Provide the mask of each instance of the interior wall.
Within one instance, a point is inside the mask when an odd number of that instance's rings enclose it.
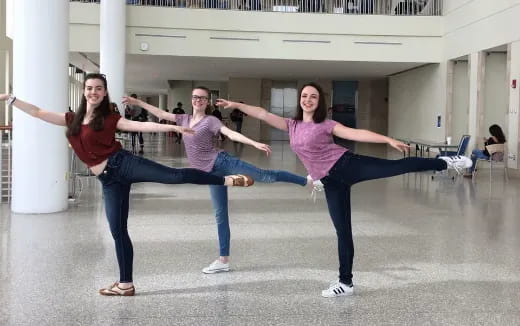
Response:
[[[483,126],[485,134],[487,135],[489,126],[493,124],[497,124],[504,128],[506,123],[506,118],[509,101],[509,84],[506,79],[507,59],[507,53],[486,53],[485,64],[484,98],[484,122]]]
[[[361,80],[358,84],[358,107],[356,113],[356,120],[357,128],[366,129],[385,135],[388,133],[388,81],[387,79],[380,79],[376,80]]]
[[[191,92],[194,86],[193,81],[170,81],[170,87],[168,91],[167,108],[170,112],[176,107],[178,102],[183,103],[183,108],[187,114],[192,114],[191,97]]]
[[[465,55],[483,50],[488,49],[519,40],[518,25],[518,17],[520,17],[520,1],[516,0],[450,0],[444,2],[446,6],[443,20],[445,29],[444,36],[444,45],[445,55],[447,59],[453,59]]]
[[[453,100],[452,111],[452,130],[451,135],[454,143],[456,143],[463,135],[468,133],[469,102],[469,82],[468,61],[455,61],[453,68],[453,95],[452,102]]]
[[[389,77],[389,115],[388,134],[397,138],[415,138],[424,139],[432,141],[444,141],[445,134],[446,106],[446,85],[447,75],[446,64],[430,64]],[[437,128],[437,116],[441,114],[441,127]]]
[[[262,98],[262,80],[253,78],[250,79],[246,78],[230,78],[228,84],[228,96],[231,101],[242,101],[250,105],[261,106]],[[246,116],[243,121],[242,129],[242,133],[248,137],[255,140],[261,140],[261,124],[259,120]]]

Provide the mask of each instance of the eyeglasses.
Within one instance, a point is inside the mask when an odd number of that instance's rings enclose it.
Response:
[[[194,101],[198,101],[199,99],[202,103],[203,102],[208,100],[208,97],[204,96],[192,95],[192,100]]]

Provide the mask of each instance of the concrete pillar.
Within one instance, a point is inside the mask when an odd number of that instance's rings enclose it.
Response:
[[[483,110],[484,106],[484,79],[485,69],[484,52],[478,52],[476,53],[472,53],[469,57],[469,102],[468,131],[471,136],[471,138],[468,149],[468,153],[477,146],[482,146],[482,142],[481,140],[485,135],[483,130],[484,114]]]
[[[116,103],[121,113],[124,114],[123,106],[121,100],[125,91],[125,66],[126,44],[126,2],[122,0],[114,0],[110,1],[101,1],[100,18],[100,73],[107,75],[108,89],[111,101]]]
[[[68,0],[27,0],[14,2],[13,55],[13,93],[20,98],[50,111],[65,112],[68,106],[68,92],[69,4]],[[63,128],[36,119],[16,109],[13,113],[13,158],[12,211],[20,213],[48,213],[66,210],[68,203],[68,150]]]
[[[167,109],[167,95],[165,94],[160,94],[159,97],[159,108],[164,111],[165,110]]]
[[[520,41],[516,41],[508,45],[508,67],[507,71],[509,83],[509,93],[508,110],[506,118],[506,122],[507,126],[506,130],[507,144],[508,158],[507,163],[509,168],[518,169],[518,154],[520,149],[519,138],[519,127],[520,121],[519,117],[520,101],[520,90],[519,92],[520,84]],[[516,87],[512,88],[513,80],[516,80]]]

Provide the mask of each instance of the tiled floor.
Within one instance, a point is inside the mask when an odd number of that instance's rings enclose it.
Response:
[[[116,280],[118,273],[112,240],[106,223],[97,179],[82,178],[83,191],[67,212],[44,215],[13,215],[6,204],[0,206],[0,325],[518,325],[520,320],[520,250],[519,181],[515,178],[505,182],[498,170],[491,185],[485,170],[475,182],[460,178],[454,182],[444,176],[432,181],[429,173],[413,174],[359,184],[352,189],[353,225],[356,249],[354,276],[357,293],[352,297],[325,299],[319,294],[337,275],[336,237],[321,193],[313,203],[306,188],[285,184],[257,184],[249,189],[230,189],[230,205],[232,236],[232,272],[207,276],[200,271],[218,255],[215,225],[207,186],[139,184],[133,186],[129,226],[135,249],[134,275],[137,292],[135,297],[118,298],[103,297],[97,294],[98,289]],[[291,170],[306,175],[287,143],[273,143],[273,156],[268,158],[254,149],[227,143],[225,149],[261,167]],[[147,146],[145,155],[170,166],[179,167],[188,165],[180,146],[157,136],[153,146]],[[386,149],[372,145],[360,147],[359,152],[385,156]]]

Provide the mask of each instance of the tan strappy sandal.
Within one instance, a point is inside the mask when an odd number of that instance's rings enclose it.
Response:
[[[106,296],[134,296],[135,294],[135,287],[133,286],[127,289],[123,289],[119,287],[119,282],[115,282],[115,283],[105,288],[103,288],[99,290],[99,294]]]
[[[254,183],[254,179],[251,177],[246,175],[238,174],[236,175],[229,175],[233,182],[233,186],[246,187],[252,186]]]

